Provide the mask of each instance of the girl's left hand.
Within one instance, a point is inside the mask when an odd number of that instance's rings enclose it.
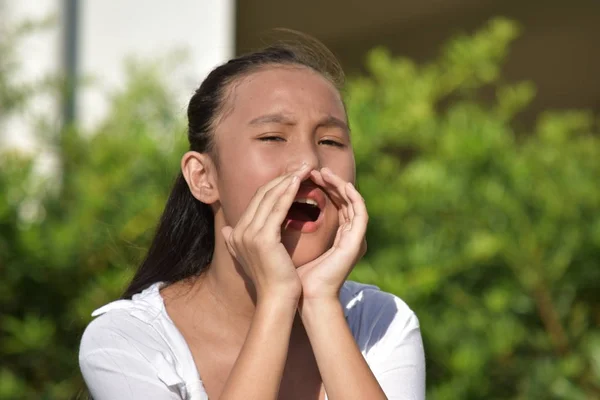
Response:
[[[352,184],[343,180],[326,167],[318,171],[312,171],[311,174],[315,181],[325,189],[338,208],[339,222],[339,227],[332,247],[318,258],[297,268],[302,285],[302,301],[317,299],[338,299],[339,291],[345,280],[354,266],[366,251],[366,241],[365,236],[368,220],[368,216],[364,200]]]

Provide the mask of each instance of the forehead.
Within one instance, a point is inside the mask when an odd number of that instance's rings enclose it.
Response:
[[[238,123],[244,124],[261,115],[275,113],[283,113],[299,119],[308,118],[322,118],[325,114],[346,121],[345,111],[341,97],[337,89],[325,78],[318,73],[306,67],[298,66],[272,66],[254,72],[232,83],[226,98],[225,113],[221,122]]]

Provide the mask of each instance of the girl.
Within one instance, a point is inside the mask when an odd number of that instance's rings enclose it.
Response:
[[[188,109],[190,150],[181,159],[181,169],[146,257],[122,298],[95,311],[83,336],[79,355],[82,374],[94,399],[153,399],[424,399],[424,355],[417,317],[400,299],[371,286],[345,280],[366,249],[367,209],[355,186],[355,166],[346,112],[340,93],[343,75],[333,56],[319,44],[310,48],[279,45],[233,59],[212,71],[191,98]]]

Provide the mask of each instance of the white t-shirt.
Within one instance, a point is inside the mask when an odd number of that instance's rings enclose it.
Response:
[[[91,316],[99,316],[88,325],[82,337],[79,355],[80,368],[91,395],[96,400],[142,399],[147,400],[204,400],[208,399],[187,343],[168,315],[159,291],[162,283],[154,284],[129,300],[116,300],[95,311]],[[340,291],[340,299],[349,326],[359,348],[389,400],[425,400],[425,364],[423,346],[417,317],[402,300],[373,286],[350,281],[346,281]]]

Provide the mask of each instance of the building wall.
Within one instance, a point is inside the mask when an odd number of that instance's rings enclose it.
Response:
[[[535,82],[539,94],[525,118],[532,119],[539,111],[549,108],[590,108],[600,113],[600,6],[598,0],[573,0],[569,2],[558,0],[367,0],[305,0],[301,2],[283,2],[275,0],[238,0],[236,44],[238,53],[261,46],[260,37],[274,27],[292,28],[314,35],[330,47],[339,58],[348,73],[362,72],[366,51],[378,45],[384,45],[397,55],[403,55],[422,62],[434,58],[442,44],[456,34],[473,32],[494,16],[504,16],[518,21],[523,29],[522,35],[513,45],[504,70],[504,77],[510,81],[527,79]]]

